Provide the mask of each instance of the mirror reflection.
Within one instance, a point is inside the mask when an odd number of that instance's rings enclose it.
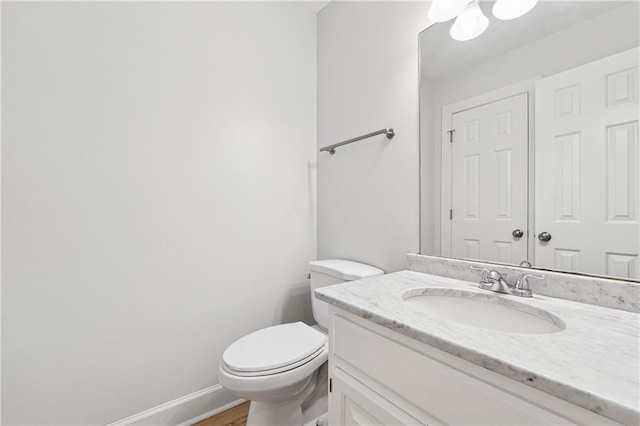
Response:
[[[638,131],[639,111],[638,107],[639,9],[637,1],[539,2],[532,11],[514,20],[497,20],[492,14],[493,1],[479,1],[479,6],[490,21],[486,31],[470,41],[456,41],[450,36],[451,21],[434,24],[420,34],[421,87],[420,91],[421,161],[421,253],[510,264],[529,261],[534,267],[640,280],[640,189]]]

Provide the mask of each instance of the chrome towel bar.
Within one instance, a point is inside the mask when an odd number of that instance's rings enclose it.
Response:
[[[383,129],[370,133],[344,141],[328,146],[321,148],[320,151],[328,151],[332,156],[335,152],[336,148],[345,145],[381,134],[385,134],[388,139],[392,139],[395,135],[395,131],[391,128],[392,129]]]

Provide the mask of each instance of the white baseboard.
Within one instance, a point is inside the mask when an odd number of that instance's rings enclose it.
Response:
[[[210,417],[235,406],[241,404],[244,400],[238,398],[220,385],[216,385],[209,387],[150,409],[110,424],[107,426],[140,426],[144,425],[153,426],[188,426]]]

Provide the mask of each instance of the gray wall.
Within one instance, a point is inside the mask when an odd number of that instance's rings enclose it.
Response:
[[[316,15],[293,3],[98,3],[2,2],[2,424],[105,424],[216,384],[216,369],[223,350],[233,341],[251,331],[283,321],[310,319],[306,263],[315,257]]]
[[[357,260],[372,264],[389,272],[405,268],[405,253],[418,251],[419,246],[419,198],[418,93],[419,81],[418,58],[418,34],[427,24],[426,16],[429,4],[425,2],[332,2],[318,14],[318,148],[385,127],[393,127],[398,135],[390,141],[380,136],[338,149],[335,155],[318,153],[318,254],[320,258],[335,257]]]

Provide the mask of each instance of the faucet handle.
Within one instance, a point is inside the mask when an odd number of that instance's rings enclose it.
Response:
[[[521,289],[529,289],[529,285],[528,280],[530,278],[541,280],[545,279],[545,275],[532,274],[524,273],[520,275],[519,276],[516,281],[516,288]]]
[[[523,273],[517,279],[515,285],[515,291],[521,296],[527,297],[531,297],[532,294],[528,280],[529,278],[540,280],[546,279],[544,275],[533,274]]]

